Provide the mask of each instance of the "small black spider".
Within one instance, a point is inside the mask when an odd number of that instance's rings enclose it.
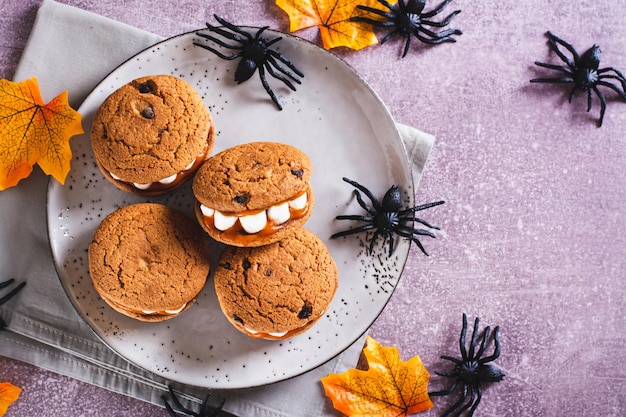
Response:
[[[599,69],[601,51],[599,45],[594,45],[580,56],[573,46],[551,33],[547,31],[548,41],[552,49],[567,66],[562,66],[539,62],[535,62],[536,65],[564,73],[563,77],[545,78],[536,78],[529,81],[535,83],[570,83],[574,84],[569,96],[569,102],[571,103],[576,90],[586,91],[588,103],[587,112],[592,108],[592,91],[596,93],[601,103],[601,109],[598,127],[602,126],[606,105],[605,97],[597,86],[604,86],[614,91],[626,101],[626,80],[623,74],[613,67]],[[560,49],[558,43],[566,48],[572,55],[573,61],[567,57]],[[612,83],[605,81],[608,79],[616,79],[622,84],[622,90]]]
[[[406,56],[410,45],[412,36],[427,44],[433,45],[445,42],[457,42],[451,35],[460,35],[463,31],[456,29],[449,29],[438,32],[426,28],[426,26],[439,28],[447,26],[455,15],[459,14],[462,10],[457,10],[451,13],[442,22],[435,22],[428,19],[442,12],[445,6],[453,0],[446,0],[430,12],[422,13],[427,0],[399,0],[394,5],[384,0],[377,1],[387,8],[388,12],[359,4],[357,8],[373,13],[386,19],[380,20],[359,16],[352,17],[350,20],[364,22],[378,27],[393,28],[379,43],[383,44],[397,33],[406,39],[402,58]]]
[[[231,55],[226,55],[211,47],[194,41],[194,45],[204,48],[214,53],[219,57],[226,60],[241,58],[235,73],[235,81],[239,84],[244,82],[251,78],[258,68],[260,80],[264,88],[278,108],[282,111],[282,107],[276,96],[270,87],[265,75],[265,71],[275,78],[281,81],[289,88],[295,92],[296,88],[292,82],[302,84],[298,77],[304,77],[304,74],[282,55],[276,51],[269,48],[283,38],[277,37],[270,40],[261,36],[268,26],[260,28],[254,36],[239,27],[228,22],[219,16],[213,15],[217,21],[230,31],[223,28],[214,26],[207,22],[206,25],[208,30],[238,43],[234,45],[229,44],[222,40],[208,34],[197,32],[198,36],[209,40],[225,48],[238,51]]]
[[[444,200],[401,210],[401,194],[398,186],[394,185],[388,189],[381,204],[366,187],[356,182],[344,177],[343,180],[358,189],[353,191],[359,204],[370,215],[341,215],[336,217],[337,220],[354,220],[366,222],[365,225],[333,234],[331,238],[344,236],[375,229],[373,236],[370,243],[368,253],[372,253],[374,245],[379,235],[383,236],[384,241],[389,240],[389,257],[394,253],[394,233],[407,238],[416,243],[422,252],[426,255],[428,254],[417,237],[419,235],[435,238],[434,234],[424,229],[418,229],[403,223],[415,221],[433,229],[439,230],[439,228],[431,225],[425,221],[414,216],[415,212],[443,204]],[[362,198],[359,189],[370,199],[373,208],[366,204]]]
[[[222,409],[226,399],[221,400],[217,407],[215,407],[208,405],[208,400],[211,394],[209,391],[206,396],[202,404],[199,412],[195,412],[186,408],[180,403],[171,386],[168,385],[168,390],[174,404],[178,410],[186,415],[196,417],[217,417]],[[165,407],[171,417],[178,417],[172,406],[168,402],[164,395],[162,396],[162,400]]]
[[[26,282],[22,282],[19,284],[6,294],[0,298],[0,305],[2,305],[8,301],[18,293],[26,284]],[[1,282],[0,283],[0,289],[5,288],[9,286],[15,282],[15,279],[11,278],[11,279]],[[5,321],[0,317],[0,330],[6,329],[7,325]]]
[[[505,375],[498,367],[487,363],[495,360],[500,356],[499,327],[495,327],[493,335],[494,351],[492,355],[483,357],[490,332],[490,326],[486,327],[478,347],[478,337],[479,317],[475,319],[469,351],[466,348],[467,316],[463,313],[463,324],[459,342],[461,355],[461,359],[454,358],[449,356],[441,356],[441,358],[453,362],[455,366],[453,372],[434,372],[440,376],[454,378],[454,382],[445,390],[429,393],[430,396],[444,396],[450,394],[460,385],[463,393],[457,402],[456,402],[442,414],[442,417],[447,416],[456,411],[455,416],[459,416],[464,412],[469,409],[468,417],[471,417],[477,408],[482,398],[481,383],[497,382],[501,381]],[[479,351],[474,353],[477,346]]]

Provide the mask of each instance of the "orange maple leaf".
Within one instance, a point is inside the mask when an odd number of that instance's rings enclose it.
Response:
[[[357,4],[372,7],[379,3],[375,0],[276,0],[276,4],[288,14],[290,21],[290,31],[294,32],[308,27],[319,26],[323,47],[327,49],[343,46],[356,50],[377,43],[377,39],[371,25],[366,23],[351,21],[351,17],[366,14],[366,12],[356,8]]]
[[[18,399],[21,392],[21,389],[8,382],[2,382],[0,385],[0,417],[4,416],[9,406]]]
[[[42,100],[37,81],[34,77],[21,82],[14,82],[0,78],[0,190],[16,185],[20,180],[29,176],[35,163],[39,164],[43,171],[63,184],[70,169],[71,153],[69,140],[72,136],[83,133],[81,122],[81,115],[69,106],[66,90],[46,105]]]
[[[417,355],[406,362],[401,361],[397,347],[383,347],[371,337],[367,335],[367,344],[363,351],[367,360],[369,369],[365,371],[353,368],[342,374],[331,374],[321,380],[327,396],[332,400],[334,408],[350,417],[362,417],[369,416],[392,417],[406,416],[430,409],[433,405],[428,394],[427,386],[430,376]]]

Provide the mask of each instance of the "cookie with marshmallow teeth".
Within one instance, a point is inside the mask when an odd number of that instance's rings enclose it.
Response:
[[[304,152],[290,145],[274,142],[251,142],[229,148],[209,158],[201,167],[195,175],[192,188],[196,200],[195,207],[196,215],[201,226],[213,239],[231,246],[246,247],[255,247],[269,244],[289,236],[307,221],[313,211],[314,197],[309,181],[312,171],[311,161]]]

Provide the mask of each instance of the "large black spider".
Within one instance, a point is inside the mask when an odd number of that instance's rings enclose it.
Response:
[[[235,73],[235,81],[239,84],[244,82],[251,78],[254,73],[258,69],[260,79],[263,86],[279,110],[283,109],[276,96],[270,87],[265,75],[265,71],[275,78],[281,81],[289,88],[295,92],[296,88],[292,82],[302,84],[298,77],[304,77],[304,74],[282,55],[269,48],[283,38],[277,37],[270,40],[261,36],[269,27],[265,26],[259,29],[254,36],[239,27],[232,24],[214,14],[215,19],[227,29],[216,27],[207,22],[206,25],[208,30],[236,42],[238,44],[232,45],[211,35],[200,32],[195,33],[201,37],[207,39],[225,48],[238,51],[231,55],[226,55],[210,46],[194,41],[194,45],[204,48],[214,53],[219,57],[226,60],[241,58]]]
[[[2,305],[8,301],[18,293],[26,284],[26,282],[22,282],[16,286],[10,291],[6,294],[0,298],[0,305]],[[11,278],[11,279],[1,282],[0,283],[0,289],[6,288],[15,282],[15,279]],[[0,330],[6,330],[7,324],[0,316]]]
[[[429,396],[442,396],[450,394],[460,385],[463,393],[457,402],[456,402],[443,413],[442,417],[450,415],[454,412],[457,417],[469,409],[468,417],[471,417],[477,408],[482,398],[482,391],[481,384],[501,381],[505,375],[498,367],[487,363],[496,359],[500,356],[499,331],[499,326],[495,327],[493,334],[494,350],[492,355],[482,357],[484,353],[491,330],[489,326],[485,328],[479,347],[478,344],[478,337],[479,317],[475,319],[473,332],[468,351],[466,347],[467,316],[463,313],[463,324],[459,342],[461,355],[461,359],[454,358],[449,356],[441,356],[441,358],[452,362],[456,365],[452,372],[434,372],[438,375],[455,379],[451,385],[442,391],[430,392]],[[478,352],[474,351],[478,347]]]
[[[562,66],[539,62],[535,62],[536,65],[561,72],[565,75],[561,77],[531,79],[530,82],[537,83],[570,83],[574,84],[569,96],[569,102],[571,103],[576,90],[587,91],[588,113],[592,106],[592,91],[596,93],[601,103],[601,109],[598,127],[602,126],[604,116],[606,108],[606,99],[597,86],[604,86],[614,91],[626,101],[626,79],[622,73],[613,67],[599,69],[601,51],[599,45],[594,45],[580,56],[571,44],[561,39],[550,32],[547,31],[548,41],[552,49],[567,66]],[[572,54],[573,60],[568,58],[559,48],[559,44],[566,48]],[[608,79],[616,79],[622,84],[622,90],[612,83],[605,81]]]
[[[168,391],[177,410],[189,416],[198,417],[217,417],[222,409],[226,399],[221,400],[217,407],[215,407],[208,405],[208,400],[211,394],[209,391],[206,396],[201,406],[200,411],[195,412],[184,407],[173,391],[172,387],[168,385]],[[178,417],[172,406],[168,402],[164,395],[162,396],[162,400],[165,407],[171,417]]]
[[[378,27],[393,28],[380,42],[381,45],[393,36],[398,34],[406,39],[402,57],[406,56],[411,43],[412,36],[427,44],[433,45],[445,42],[457,42],[452,36],[463,34],[460,29],[449,29],[437,32],[427,28],[426,26],[439,28],[447,26],[455,15],[459,14],[462,10],[456,10],[450,14],[441,22],[427,20],[442,12],[445,6],[453,0],[446,0],[429,12],[422,13],[427,0],[399,0],[394,5],[384,0],[377,1],[387,8],[388,12],[359,4],[357,8],[373,13],[384,18],[384,20],[374,19],[362,16],[355,16],[350,20],[364,22]]]
[[[343,180],[358,189],[353,191],[360,206],[367,211],[368,215],[340,215],[335,218],[339,220],[354,220],[366,222],[365,225],[333,234],[331,238],[344,236],[375,229],[367,252],[371,254],[378,236],[382,235],[384,240],[389,240],[389,257],[394,253],[394,233],[409,239],[416,244],[424,254],[428,255],[417,236],[420,235],[435,238],[433,233],[424,229],[417,229],[404,223],[414,221],[433,229],[439,230],[439,228],[431,225],[425,221],[414,216],[415,212],[444,204],[444,200],[401,210],[401,194],[398,186],[394,185],[388,189],[381,203],[373,196],[372,192],[359,183],[344,177]],[[371,201],[372,207],[365,203],[358,190],[363,192]]]

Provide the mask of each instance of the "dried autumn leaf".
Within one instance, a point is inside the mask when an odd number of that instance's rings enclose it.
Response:
[[[350,17],[364,15],[366,13],[356,8],[358,4],[373,7],[379,3],[375,0],[277,0],[276,4],[288,14],[290,21],[290,31],[294,32],[306,28],[318,26],[322,40],[324,49],[329,49],[342,46],[357,50],[378,42],[371,25],[366,23],[350,21]]]
[[[0,190],[16,185],[21,179],[28,177],[32,171],[34,163],[38,163],[44,172],[63,184],[70,169],[71,153],[69,140],[72,136],[83,133],[81,122],[81,115],[69,106],[67,91],[62,93],[46,105],[42,100],[37,81],[34,77],[21,82],[14,82],[4,79],[0,79]]]
[[[432,408],[433,404],[428,396],[427,385],[430,376],[417,355],[406,362],[401,361],[397,347],[383,347],[372,338],[368,336],[366,346],[363,351],[367,360],[369,369],[365,371],[353,368],[342,374],[331,374],[321,380],[326,394],[332,401],[334,408],[350,417],[362,417],[369,416],[392,417],[406,416]]]
[[[2,382],[0,385],[0,417],[4,416],[9,406],[18,399],[21,392],[21,389],[8,382]]]

